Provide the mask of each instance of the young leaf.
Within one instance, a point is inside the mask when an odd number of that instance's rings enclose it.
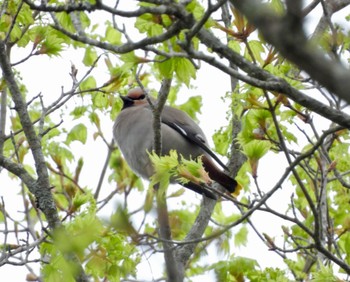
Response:
[[[236,233],[234,237],[234,241],[236,246],[246,246],[247,242],[248,230],[246,226],[244,224],[241,229]]]
[[[175,58],[175,69],[176,77],[177,77],[179,81],[185,83],[189,88],[191,78],[195,79],[196,77],[196,71],[193,65],[188,59],[184,58]]]
[[[266,141],[254,140],[243,146],[243,151],[246,156],[247,156],[251,166],[252,172],[253,177],[257,177],[257,172],[259,159],[263,157],[269,150],[271,146],[271,144]]]
[[[214,133],[213,138],[214,143],[215,147],[215,151],[220,154],[224,156],[227,156],[227,153],[231,142],[232,136],[231,125],[229,126],[220,128],[219,130]]]
[[[83,91],[89,90],[95,88],[96,88],[96,81],[94,77],[92,76],[90,76],[86,78],[80,85],[80,90]]]
[[[202,162],[200,158],[196,161],[192,160],[187,160],[181,156],[181,162],[177,169],[177,173],[179,177],[180,182],[185,183],[189,182],[190,181],[197,184],[205,183],[207,184],[211,183],[211,179],[209,177],[208,173],[204,170]]]
[[[112,27],[113,26],[109,26],[106,28],[105,39],[106,41],[112,44],[117,45],[121,43],[121,33],[117,30]]]
[[[156,58],[157,62],[155,62],[155,67],[158,68],[159,72],[163,77],[167,78],[171,78],[173,74],[174,70],[174,58],[166,59],[165,58],[161,56],[157,56]]]
[[[66,142],[68,146],[72,141],[79,141],[83,144],[85,144],[87,139],[87,129],[85,125],[81,123],[73,127],[69,133],[68,134]]]
[[[175,170],[179,163],[178,162],[178,155],[176,151],[175,150],[171,150],[169,155],[164,156],[160,157],[153,152],[152,153],[148,153],[153,166],[155,171],[154,175],[151,178],[150,186],[153,186],[159,184],[159,187],[160,191],[165,192],[165,191],[168,186],[170,182],[170,178],[175,174]]]
[[[85,66],[92,66],[95,62],[96,61],[98,56],[97,57],[97,52],[92,48],[87,48],[85,51],[85,56],[84,54],[83,62]]]

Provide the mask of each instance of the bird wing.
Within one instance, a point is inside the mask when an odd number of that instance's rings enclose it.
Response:
[[[189,117],[186,113],[174,108],[168,107],[170,106],[165,106],[162,112],[161,117],[161,122],[167,125],[179,133],[184,137],[191,142],[196,144],[200,147],[214,159],[224,170],[229,171],[225,164],[222,163],[222,162],[211,149],[207,146],[207,142],[204,134],[200,127]]]

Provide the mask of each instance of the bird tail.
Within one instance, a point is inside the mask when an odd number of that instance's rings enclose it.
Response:
[[[210,178],[215,181],[225,188],[228,192],[233,193],[238,192],[240,186],[237,182],[236,180],[229,176],[224,172],[219,169],[210,158],[204,155],[202,158],[202,160],[204,168],[208,173]]]

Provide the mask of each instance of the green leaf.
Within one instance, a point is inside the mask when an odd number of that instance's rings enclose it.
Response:
[[[63,50],[63,46],[64,40],[61,38],[57,37],[57,35],[53,33],[47,33],[45,40],[41,43],[41,46],[38,52],[40,54],[45,54],[49,56],[60,56],[61,51]]]
[[[96,62],[97,58],[98,58],[97,53],[94,48],[87,48],[85,51],[85,56],[84,54],[83,62],[85,66],[91,66]]]
[[[98,238],[96,243],[98,247],[90,252],[88,261],[86,265],[87,273],[91,275],[94,279],[94,281],[107,280],[113,282],[119,282],[121,277],[135,277],[137,266],[140,261],[140,256],[137,254],[136,249],[133,245],[129,243],[126,237],[118,232],[108,232],[107,230]]]
[[[103,226],[100,220],[96,216],[96,206],[91,194],[89,194],[90,205],[88,207],[83,213],[75,216],[74,220],[70,221],[65,227],[65,229],[61,228],[54,231],[53,236],[55,244],[49,243],[44,243],[40,249],[40,252],[45,256],[50,256],[50,264],[44,264],[43,271],[45,281],[75,281],[74,278],[78,272],[77,266],[70,261],[66,260],[66,256],[62,255],[67,253],[74,254],[79,258],[83,258],[87,251],[87,248],[100,238],[103,230]]]
[[[55,236],[55,242],[57,247],[62,251],[66,253],[73,252],[81,256],[85,251],[86,248],[96,240],[97,240],[102,230],[102,225],[99,219],[95,215],[94,213],[85,213],[75,218],[75,220],[69,223],[66,228],[68,230],[65,232],[58,232]]]
[[[121,68],[123,72],[129,72],[138,64],[142,61],[140,57],[136,56],[134,52],[128,52],[130,53],[122,54],[120,57],[120,58],[124,63]]]
[[[200,113],[200,110],[202,106],[202,97],[200,96],[192,96],[184,103],[178,106],[177,107],[183,111],[185,111],[188,115],[194,119],[196,119],[196,115]]]
[[[72,282],[76,281],[74,277],[77,270],[72,264],[66,261],[62,255],[55,254],[51,256],[50,264],[44,264],[43,268],[42,269],[42,275],[45,281],[63,281]]]
[[[268,152],[271,147],[271,145],[269,142],[265,141],[258,140],[254,140],[243,146],[243,151],[248,158],[251,159],[257,160],[261,158]]]
[[[79,17],[82,28],[85,29],[90,26],[91,22],[91,21],[88,15],[84,12],[76,12],[79,13]]]
[[[253,133],[256,128],[258,128],[258,126],[251,117],[250,111],[248,114],[248,115],[243,116],[243,117],[241,120],[242,125],[242,129],[240,133],[238,135],[237,139],[239,142],[241,146],[243,146],[256,139]]]
[[[285,125],[280,124],[280,126],[279,126],[283,136],[285,137],[286,141],[290,142],[288,143],[294,142],[296,145],[298,142],[298,140],[296,135],[288,130],[290,128],[283,126]]]
[[[150,186],[153,186],[159,184],[159,190],[164,193],[166,189],[170,183],[170,178],[175,174],[175,170],[179,164],[178,159],[178,155],[176,151],[175,150],[171,150],[169,154],[164,156],[160,157],[156,154],[153,152],[148,154],[155,170],[154,174],[151,178]]]
[[[192,14],[195,18],[196,20],[200,20],[204,14],[205,10],[204,9],[198,1],[191,0],[193,1],[189,1],[186,7],[186,10]]]
[[[73,127],[69,133],[68,133],[66,141],[67,145],[68,145],[73,141],[78,141],[82,143],[83,144],[85,144],[87,139],[87,129],[85,125],[80,123]]]
[[[173,23],[173,21],[171,17],[171,16],[164,14],[162,14],[161,17],[161,21],[163,25],[163,26],[168,27]]]
[[[92,98],[93,106],[99,109],[103,109],[108,107],[109,106],[109,102],[108,95],[99,93],[100,92],[95,92],[92,94]]]
[[[323,281],[331,282],[335,282],[340,281],[334,276],[333,272],[333,268],[329,266],[324,266],[322,262],[320,263],[319,264],[319,269],[315,272],[313,273],[313,277],[312,281],[315,282],[325,282]]]
[[[271,268],[265,268],[262,272],[261,270],[257,270],[250,272],[247,273],[247,278],[252,282],[268,282],[272,281],[281,282],[290,282],[290,279],[286,277],[285,273],[286,272],[277,268],[273,268],[269,267]]]
[[[272,7],[274,11],[280,15],[282,15],[283,14],[285,10],[285,6],[283,2],[280,0],[271,0],[271,7]]]
[[[174,58],[166,59],[165,58],[161,56],[157,56],[156,58],[155,67],[158,68],[160,74],[165,78],[171,78],[173,74],[174,70]]]
[[[240,228],[240,230],[236,233],[234,237],[234,241],[236,246],[246,246],[247,242],[248,230],[246,226],[244,224],[244,226]]]
[[[250,167],[248,163],[246,161],[240,168],[236,177],[235,178],[237,182],[242,186],[240,187],[249,187],[250,182],[250,178],[248,174]]]
[[[17,25],[19,24],[16,24],[12,27],[10,35],[11,41],[16,41],[21,37],[22,33],[21,28]]]
[[[184,58],[174,58],[175,65],[174,69],[175,69],[176,76],[179,81],[185,83],[187,87],[189,87],[191,78],[195,79],[196,77],[196,71],[193,65],[188,59]]]
[[[74,197],[72,201],[72,208],[76,211],[83,205],[87,203],[88,203],[89,199],[90,201],[91,195],[87,194],[85,194],[77,193]]]
[[[264,54],[265,50],[261,42],[261,41],[256,40],[252,40],[248,42],[250,50],[251,51],[253,56],[255,60],[259,62],[261,65],[264,64],[264,60],[263,60],[261,55]],[[246,58],[250,58],[250,54],[246,48],[245,52],[245,56]]]
[[[105,40],[110,43],[116,45],[122,44],[121,43],[121,33],[117,30],[112,27],[113,26],[108,26],[106,29],[105,36]]]
[[[49,156],[50,154],[50,156],[58,166],[62,166],[65,165],[66,161],[71,161],[74,159],[74,155],[72,154],[70,150],[69,150],[64,146],[62,146],[62,143],[54,142],[50,142],[45,151],[46,151]]]
[[[97,113],[96,112],[92,112],[91,114],[90,112],[89,118],[92,123],[96,125],[96,126],[100,131],[101,126],[100,128],[100,119]]]
[[[60,130],[56,128],[52,128],[43,138],[44,141],[45,139],[45,141],[49,139],[53,138],[60,135],[61,133],[61,131]],[[53,124],[50,125],[54,126]]]
[[[70,114],[71,115],[75,118],[73,119],[77,119],[83,116],[84,116],[85,112],[87,111],[87,107],[85,106],[78,106],[77,108],[76,106]]]
[[[149,189],[147,191],[145,199],[144,208],[143,208],[145,213],[146,213],[150,212],[153,206],[153,202],[154,196],[155,191],[153,187],[149,187]]]
[[[226,261],[222,261],[215,263],[210,266],[210,269],[214,269],[217,279],[217,281],[230,281],[234,282],[239,281],[244,281],[244,274],[254,271],[258,265],[257,261],[255,260],[243,257],[232,257]]]
[[[162,25],[159,24],[161,20],[161,16],[148,14],[144,14],[137,18],[135,24],[135,28],[137,28],[138,29],[140,33],[147,33],[148,36],[152,37],[157,36],[163,33],[163,29]]]
[[[192,226],[192,223],[195,219],[195,215],[194,213],[190,213],[186,210],[172,210],[170,211],[169,212],[169,219],[171,226],[170,226],[174,240],[183,240],[188,232]]]
[[[20,13],[18,13],[17,21],[21,23],[21,25],[28,26],[33,24],[34,22],[33,15],[32,11],[29,6],[25,5],[23,5]]]
[[[244,153],[248,158],[252,171],[252,175],[254,178],[257,177],[257,172],[259,160],[261,158],[268,152],[271,147],[271,145],[268,141],[254,140],[243,146],[243,151]]]
[[[70,15],[67,13],[56,13],[55,16],[59,22],[62,27],[66,30],[67,30],[72,33],[75,33],[76,31],[72,22]]]
[[[187,183],[190,181],[199,185],[203,183],[210,183],[211,179],[209,178],[208,173],[204,170],[202,162],[200,158],[196,161],[192,160],[187,160],[181,156],[181,161],[180,166],[179,164],[177,168],[178,180],[182,183]]]
[[[240,53],[241,49],[241,47],[240,43],[236,40],[230,40],[228,43],[228,47],[237,53]]]
[[[221,155],[226,156],[227,156],[228,150],[230,146],[232,137],[232,134],[231,125],[229,126],[220,128],[218,131],[217,130],[213,136],[213,139],[215,147],[215,151]]]
[[[92,76],[90,76],[86,78],[80,85],[80,89],[81,91],[85,91],[90,90],[96,88],[96,81],[94,77]]]
[[[116,211],[111,217],[111,225],[116,231],[128,234],[129,236],[133,236],[137,234],[137,232],[132,223],[130,219],[130,215],[128,214],[127,210],[122,207],[123,206],[118,206]]]

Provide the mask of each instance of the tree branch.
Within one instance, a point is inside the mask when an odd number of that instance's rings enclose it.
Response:
[[[2,70],[3,76],[12,98],[15,104],[15,108],[17,112],[25,135],[29,144],[34,160],[37,176],[37,180],[30,176],[28,172],[22,167],[8,160],[1,155],[0,158],[0,165],[4,167],[16,175],[26,184],[28,188],[35,196],[39,207],[45,215],[50,228],[54,230],[62,226],[58,216],[58,214],[54,200],[51,193],[51,190],[47,168],[41,145],[40,139],[37,135],[27,110],[27,106],[16,82],[9,59],[9,52],[4,42],[0,40],[0,66]],[[68,260],[75,264],[79,271],[76,276],[77,281],[88,281],[88,278],[77,258],[73,253],[66,253],[65,256]]]
[[[46,216],[50,227],[53,228],[60,226],[60,222],[56,208],[51,194],[48,173],[40,142],[28,113],[26,104],[15,79],[10,63],[8,59],[6,47],[4,43],[0,41],[0,64],[4,78],[10,91],[10,93],[15,104],[15,108],[19,116],[24,133],[27,139],[35,162],[36,172],[38,177],[37,184],[30,187],[32,192],[37,198],[39,207],[40,207]]]
[[[318,48],[311,44],[302,30],[302,26],[295,25],[293,20],[289,13],[285,15],[279,16],[266,4],[256,0],[247,0],[243,1],[237,0],[230,0],[231,3],[243,14],[247,17],[250,22],[256,26],[268,42],[274,46],[284,57],[292,62],[305,71],[315,80],[342,99],[350,104],[349,88],[350,90],[350,71],[341,62],[331,59]]]
[[[175,258],[173,246],[171,242],[171,231],[170,227],[168,210],[166,198],[166,193],[160,189],[157,189],[156,196],[157,211],[159,228],[159,236],[162,241],[163,246],[164,250],[164,255],[167,273],[167,281],[181,282],[184,279],[179,275],[181,275],[177,270],[177,261]],[[154,150],[157,155],[161,156],[162,149],[161,122],[161,114],[169,93],[171,85],[171,79],[163,79],[160,91],[159,91],[156,105],[153,105],[153,123],[154,145]]]
[[[1,90],[0,99],[1,97],[0,110],[0,155],[4,154],[3,153],[3,148],[6,136],[5,130],[6,126],[6,121],[7,103],[7,91],[8,90],[5,89]]]
[[[271,91],[276,91],[284,94],[289,98],[301,105],[336,123],[350,129],[350,116],[343,112],[332,108],[305,94],[289,85],[288,82],[281,78],[277,77],[249,62],[227,46],[221,43],[219,39],[215,37],[212,33],[202,29],[198,34],[201,42],[221,56],[232,62],[241,69],[245,71],[247,76],[240,72],[225,65],[214,57],[194,50],[192,48],[186,50],[192,56],[197,59],[204,61],[213,66],[238,79],[256,87]]]
[[[4,167],[4,168],[18,177],[23,181],[30,191],[30,192],[34,194],[37,189],[37,183],[35,179],[28,173],[22,165],[11,161],[10,159],[6,158],[2,155],[0,155],[0,166]]]
[[[199,213],[196,218],[190,230],[186,236],[183,242],[185,243],[177,249],[176,254],[176,259],[179,263],[177,266],[178,270],[182,277],[184,277],[185,269],[186,266],[190,257],[193,253],[196,247],[201,240],[205,230],[208,225],[211,215],[217,202],[216,200],[207,197],[203,197]],[[213,187],[213,189],[220,189],[219,184],[215,183],[217,187]]]
[[[108,50],[116,53],[121,54],[127,53],[135,50],[145,48],[145,46],[160,43],[169,39],[179,33],[184,27],[184,21],[180,20],[175,21],[165,32],[160,35],[152,37],[147,37],[136,42],[129,42],[119,46],[96,40],[88,37],[75,34],[68,31],[61,26],[58,21],[54,18],[55,23],[52,27],[67,36],[74,40],[88,45],[93,46],[100,48],[104,50]]]

